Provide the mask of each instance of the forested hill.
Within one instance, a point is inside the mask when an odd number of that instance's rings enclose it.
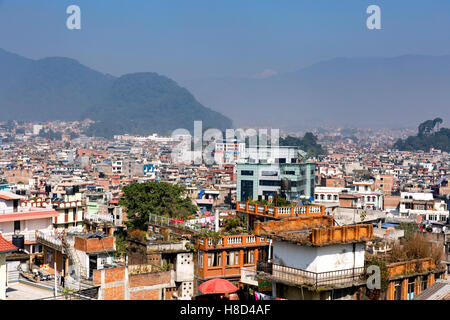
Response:
[[[203,120],[203,126],[222,129],[232,128],[232,123],[230,119],[200,104],[189,91],[179,86],[175,81],[155,73],[142,73],[130,74],[117,78],[110,75],[101,73],[85,66],[73,59],[57,57],[33,60],[0,49],[0,110],[5,120],[43,121],[60,120],[71,121],[89,118],[98,122],[88,129],[87,133],[92,135],[110,137],[115,134],[124,133],[146,135],[154,133],[167,134],[178,128],[192,129],[194,120]]]
[[[444,121],[440,118],[436,118],[433,120],[428,120],[420,124],[418,128],[418,134],[415,136],[411,136],[406,139],[401,139],[397,140],[393,147],[398,150],[405,151],[423,150],[428,152],[432,148],[439,149],[443,151],[450,152],[450,129],[446,128],[439,128],[439,125]]]

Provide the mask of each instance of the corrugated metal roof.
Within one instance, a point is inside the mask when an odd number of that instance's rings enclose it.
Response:
[[[439,279],[430,287],[425,290],[414,298],[413,300],[449,300],[450,298],[450,281],[448,280]]]

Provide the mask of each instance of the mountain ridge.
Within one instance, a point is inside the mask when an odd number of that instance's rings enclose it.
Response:
[[[0,49],[0,68],[6,72],[0,75],[0,110],[10,118],[5,120],[45,121],[52,120],[82,120],[89,116],[92,120],[99,121],[86,132],[89,134],[110,137],[115,134],[130,133],[145,135],[154,133],[168,134],[173,130],[180,128],[192,129],[194,120],[202,120],[204,125],[221,129],[232,128],[232,121],[221,114],[200,104],[192,94],[173,80],[153,72],[143,72],[128,74],[118,77],[99,72],[82,64],[75,59],[63,57],[50,57],[34,60]],[[143,84],[136,90],[127,90],[126,86],[139,84]],[[136,109],[140,110],[139,116],[132,119],[127,118],[128,113],[136,115]],[[122,92],[121,96],[112,98],[117,92]],[[135,103],[139,95],[140,101]]]

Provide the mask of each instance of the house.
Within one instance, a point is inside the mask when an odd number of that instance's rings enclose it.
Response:
[[[270,258],[270,262],[260,262],[257,266],[257,278],[272,283],[272,297],[297,300],[318,300],[355,299],[360,287],[365,285],[364,277],[365,249],[365,243],[373,238],[373,226],[369,224],[361,224],[335,227],[333,217],[322,215],[312,215],[283,219],[278,221],[256,222],[254,231],[256,235],[263,236],[272,240],[273,254]]]
[[[7,274],[6,255],[11,252],[17,251],[19,249],[7,240],[0,234],[0,300],[6,300],[6,291],[8,278]]]
[[[36,239],[36,232],[51,230],[53,227],[52,219],[54,219],[58,216],[58,212],[51,207],[43,207],[29,206],[27,202],[23,200],[23,197],[6,191],[0,191],[0,232],[7,240],[11,241],[16,238],[19,244],[20,241],[20,248],[31,254],[34,254],[42,252],[41,248]]]
[[[198,294],[198,286],[204,282],[216,278],[226,279],[238,286],[241,280],[241,272],[243,268],[248,269],[254,269],[258,261],[267,261],[269,242],[266,238],[257,236],[250,234],[237,234],[235,235],[223,236],[218,238],[198,236],[195,240],[195,254],[194,258],[196,262],[197,266],[195,270],[194,281],[195,293]]]

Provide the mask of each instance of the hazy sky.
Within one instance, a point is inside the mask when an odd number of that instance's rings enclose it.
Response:
[[[64,56],[73,58],[88,66],[103,72],[118,75],[140,71],[153,71],[179,80],[217,76],[260,76],[292,71],[321,60],[336,57],[389,57],[406,54],[424,54],[437,55],[450,54],[450,0],[444,0],[370,0],[169,0],[2,0],[0,4],[0,48],[31,58],[40,58],[50,56]],[[82,30],[67,30],[66,25],[66,8],[73,4],[80,5],[82,18]],[[373,4],[381,6],[382,30],[368,30],[366,26],[366,8]]]

